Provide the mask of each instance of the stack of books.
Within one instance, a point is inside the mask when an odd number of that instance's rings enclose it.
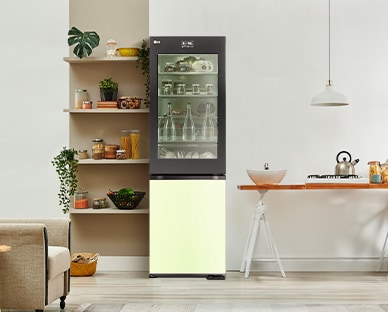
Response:
[[[97,101],[97,109],[115,109],[119,108],[117,106],[117,102],[115,101]]]

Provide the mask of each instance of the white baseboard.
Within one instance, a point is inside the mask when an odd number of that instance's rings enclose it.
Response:
[[[299,271],[304,272],[313,271],[376,271],[378,268],[380,263],[378,258],[282,258],[281,261],[285,271]],[[142,257],[126,256],[100,256],[98,260],[97,270],[106,271],[149,271],[149,257],[147,256]],[[253,261],[251,267],[251,271],[275,271],[279,270],[276,262],[259,262]],[[387,262],[384,262],[381,268],[382,271],[388,271]],[[237,271],[241,268],[229,267],[227,271]]]
[[[281,258],[281,262],[284,268],[284,271],[298,271],[302,272],[317,271],[358,271],[363,272],[377,271],[380,265],[379,258]],[[272,261],[261,262],[259,261],[254,261],[251,265],[251,270],[266,271],[274,271],[279,270],[276,262]],[[382,272],[387,270],[387,262],[384,262],[381,267]]]
[[[138,256],[100,256],[98,259],[97,270],[106,271],[149,271],[149,257],[147,256],[142,257]]]

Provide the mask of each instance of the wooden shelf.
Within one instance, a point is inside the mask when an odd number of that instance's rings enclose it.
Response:
[[[98,214],[149,214],[149,209],[147,208],[138,208],[130,210],[123,210],[115,208],[94,209],[93,208],[81,209],[70,208],[69,211],[70,214]]]
[[[141,164],[149,164],[149,160],[148,158],[136,159],[129,159],[121,160],[111,159],[107,159],[95,160],[91,158],[87,158],[89,159],[80,159],[78,163],[80,165],[123,165],[134,164],[132,165]]]
[[[236,187],[240,190],[320,190],[329,189],[333,190],[348,189],[388,189],[388,184],[380,184],[358,183],[308,183],[304,184],[274,184],[252,185],[239,185]]]
[[[64,61],[70,64],[81,63],[88,63],[107,62],[131,62],[135,61],[139,58],[137,57],[87,57],[82,59],[75,57],[63,57]]]
[[[62,111],[70,113],[93,114],[95,113],[112,114],[146,114],[150,112],[149,108],[144,108],[146,109],[65,109]]]

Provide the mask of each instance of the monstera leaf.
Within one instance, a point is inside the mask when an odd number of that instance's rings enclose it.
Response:
[[[77,27],[72,27],[67,34],[71,37],[68,38],[68,46],[76,45],[73,50],[74,54],[81,59],[91,54],[93,49],[99,45],[100,38],[98,34],[93,31],[83,32],[76,28]]]

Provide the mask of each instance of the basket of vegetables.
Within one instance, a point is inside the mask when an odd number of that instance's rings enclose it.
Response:
[[[143,198],[146,193],[145,192],[135,191],[133,189],[129,188],[123,188],[118,191],[114,191],[110,190],[107,194],[107,195],[118,209],[128,210],[135,209]]]

